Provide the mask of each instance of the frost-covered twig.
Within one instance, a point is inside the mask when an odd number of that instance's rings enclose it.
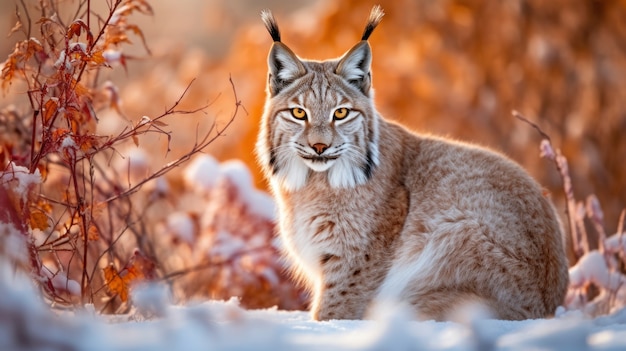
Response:
[[[589,251],[589,240],[584,230],[579,224],[578,217],[577,204],[574,196],[574,192],[569,170],[567,159],[563,156],[560,150],[553,147],[550,137],[536,124],[527,119],[524,115],[517,111],[512,111],[512,115],[516,118],[532,126],[543,138],[540,145],[540,156],[551,160],[554,164],[562,180],[564,193],[566,197],[566,213],[568,220],[570,234],[575,255],[577,261],[585,253]]]
[[[549,137],[539,126],[530,121],[517,111],[513,111],[513,116],[530,125],[540,133],[543,139],[540,148],[540,155],[553,161],[563,181],[563,186],[567,203],[567,215],[577,262],[569,271],[570,277],[570,285],[565,304],[568,308],[582,309],[586,313],[593,316],[612,312],[619,308],[626,306],[626,274],[624,270],[626,253],[626,239],[623,235],[624,218],[626,214],[626,209],[621,213],[617,231],[615,235],[607,237],[603,221],[604,217],[600,202],[595,195],[589,195],[584,203],[575,200],[567,159],[562,154],[560,150],[553,147]],[[592,250],[587,233],[585,219],[591,223],[597,235],[597,250]],[[615,260],[618,256],[622,261],[621,265]]]

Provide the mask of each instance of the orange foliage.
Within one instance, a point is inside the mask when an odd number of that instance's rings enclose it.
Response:
[[[605,2],[571,1],[566,0],[513,2],[505,1],[388,1],[380,2],[386,14],[370,41],[373,51],[373,78],[377,107],[384,116],[420,131],[431,132],[482,144],[501,150],[520,163],[549,188],[560,209],[565,207],[559,176],[538,157],[539,138],[533,130],[511,116],[511,110],[518,110],[537,122],[548,132],[570,160],[575,190],[583,196],[594,192],[604,204],[607,222],[614,231],[619,213],[626,205],[626,170],[622,159],[626,152],[626,104],[626,81],[615,78],[626,76],[626,51],[619,49],[626,38],[626,6],[623,1]],[[283,41],[301,57],[324,59],[340,56],[358,41],[372,3],[354,0],[324,2],[299,11],[292,16],[278,15]],[[224,158],[239,157],[258,170],[253,150],[265,96],[266,57],[272,41],[259,21],[236,36],[229,53],[215,67],[207,70],[208,75],[218,77],[221,70],[227,69],[242,88],[242,99],[250,113],[249,118],[236,124],[239,137],[214,152]],[[257,171],[255,178],[262,185],[263,179]]]
[[[504,1],[386,1],[380,2],[386,14],[370,41],[373,52],[373,84],[377,106],[384,117],[397,121],[413,129],[479,143],[502,151],[520,163],[548,188],[559,209],[566,208],[559,177],[538,155],[537,148],[540,140],[533,129],[511,117],[511,110],[517,110],[539,123],[570,160],[575,191],[582,197],[595,192],[605,207],[606,221],[613,232],[620,210],[626,206],[626,169],[621,158],[626,152],[626,119],[626,81],[614,78],[626,75],[626,52],[618,48],[626,38],[626,7],[623,2],[596,2],[563,0],[514,2]],[[220,159],[241,158],[254,170],[257,186],[266,187],[253,151],[264,102],[267,69],[266,58],[272,41],[259,20],[238,31],[224,57],[212,60],[198,50],[178,50],[169,53],[168,60],[127,88],[126,93],[138,90],[147,99],[126,104],[129,115],[140,115],[151,108],[152,102],[167,99],[168,91],[160,88],[165,76],[170,84],[180,84],[190,75],[197,76],[200,87],[189,98],[202,101],[228,88],[221,83],[228,74],[232,75],[249,116],[236,121],[227,137],[209,150]],[[275,9],[284,42],[302,58],[323,59],[340,56],[358,41],[372,3],[353,0],[321,2],[288,15]],[[177,125],[190,130],[196,130],[192,122],[180,121]],[[216,110],[224,109],[227,102],[218,100],[214,105]],[[189,143],[189,138],[181,138],[178,145]]]
[[[118,295],[123,303],[124,302],[128,301],[129,291],[132,285],[148,279],[154,279],[155,275],[154,271],[155,267],[153,262],[151,261],[138,251],[136,251],[127,265],[122,270],[118,272],[112,263],[103,269],[103,273],[107,289],[112,293]]]
[[[129,286],[130,282],[135,278],[134,270],[130,270],[125,271],[126,274],[122,277],[117,271],[113,265],[111,264],[103,269],[104,276],[106,283],[107,288],[113,293],[118,295],[123,302],[128,301]]]
[[[47,229],[49,226],[48,221],[48,217],[44,212],[37,210],[33,210],[30,214],[29,223],[30,227],[34,229],[38,229],[43,231]]]

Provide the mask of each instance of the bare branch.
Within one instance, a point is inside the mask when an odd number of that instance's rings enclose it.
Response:
[[[235,85],[231,77],[229,81],[231,85],[235,101],[235,109],[226,124],[221,128],[217,128],[214,122],[213,125],[200,142],[196,142],[192,148],[187,153],[175,160],[170,162],[157,171],[142,180],[125,191],[109,198],[104,201],[106,202],[110,202],[121,198],[130,196],[136,192],[145,184],[168,173],[188,160],[194,155],[202,151],[218,138],[222,136],[228,127],[234,122],[239,110],[242,106],[241,102],[237,97]],[[168,115],[181,113],[174,109],[182,99],[182,96],[177,102],[162,115],[157,118],[161,118]],[[183,93],[183,96],[187,92],[188,86]],[[215,129],[215,133],[211,138],[211,136],[211,135]],[[199,111],[204,108],[200,108],[195,111]]]
[[[20,2],[24,11],[27,21],[28,24],[27,27],[26,37],[27,41],[30,37],[31,39],[32,27],[32,23],[29,12],[24,1],[25,0],[20,0]],[[19,19],[19,14],[17,15],[18,19]],[[16,7],[16,11],[17,13],[17,9]]]
[[[512,110],[512,115],[516,118],[528,124],[536,130],[542,137],[542,138],[548,140],[551,144],[551,139],[548,134],[543,131],[538,125],[528,119],[522,114],[516,110]]]
[[[562,155],[560,149],[554,149],[549,135],[542,130],[538,125],[529,120],[518,111],[512,111],[512,115],[516,118],[532,126],[543,138],[551,150],[554,150],[554,155],[550,158],[553,162],[562,180],[563,188],[566,199],[566,214],[568,218],[569,228],[575,255],[577,260],[585,253],[589,251],[589,239],[584,230],[584,226],[580,226],[577,208],[578,206],[575,199],[568,164],[566,157]]]

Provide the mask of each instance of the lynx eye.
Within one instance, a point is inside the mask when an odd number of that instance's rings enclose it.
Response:
[[[291,108],[291,113],[293,117],[299,120],[305,120],[307,117],[306,113],[303,109],[295,107],[297,108]]]
[[[349,109],[345,108],[339,108],[334,111],[334,115],[333,115],[335,120],[339,120],[343,119],[348,116]]]

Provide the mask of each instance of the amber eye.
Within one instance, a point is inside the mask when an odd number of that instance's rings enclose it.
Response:
[[[334,119],[336,120],[340,120],[345,118],[348,114],[349,110],[346,108],[339,108],[334,111]]]
[[[300,120],[305,120],[307,117],[306,113],[303,109],[299,108],[292,108],[291,111],[292,116],[297,119]]]

